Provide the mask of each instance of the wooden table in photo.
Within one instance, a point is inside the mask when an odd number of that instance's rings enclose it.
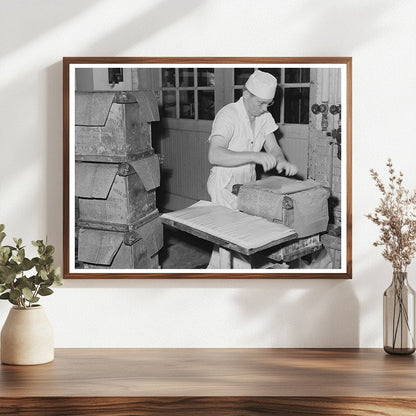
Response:
[[[389,415],[412,416],[416,414],[416,362],[414,356],[390,356],[380,349],[56,349],[55,361],[39,366],[0,366],[0,415],[34,415],[45,416],[74,415],[205,416],[305,415],[343,415]]]
[[[250,268],[250,256],[261,251],[277,246],[291,240],[296,239],[297,235],[295,231],[287,226],[258,217],[217,205],[207,201],[201,201],[187,208],[162,215],[161,219],[164,224],[171,227],[188,233],[205,240],[211,242],[219,247],[219,261],[221,269],[232,269],[232,253],[238,253],[247,259],[247,268]]]

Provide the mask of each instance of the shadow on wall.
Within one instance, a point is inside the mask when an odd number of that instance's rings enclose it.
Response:
[[[279,20],[288,22],[293,21],[297,21],[295,37],[300,39],[309,38],[311,33],[318,33],[325,27],[325,34],[320,45],[328,52],[325,56],[346,56],[337,52],[342,51],[352,51],[356,48],[361,47],[366,43],[373,40],[379,35],[385,36],[386,28],[386,22],[382,18],[388,15],[394,7],[398,7],[394,3],[388,0],[377,1],[377,5],[371,2],[351,2],[347,7],[345,2],[327,2],[324,7],[317,7],[314,2],[303,1],[295,2],[293,6],[290,10],[290,14],[284,14],[280,12]],[[337,41],[332,43],[330,40],[331,34],[342,34],[336,37]],[[318,51],[315,56],[321,56]]]
[[[18,1],[10,0],[2,1],[2,15],[7,18],[1,20],[1,25],[3,33],[14,34],[8,37],[7,42],[3,42],[1,46],[0,53],[2,56],[10,52],[13,52],[29,43],[71,20],[101,2],[101,0],[90,0],[86,3],[85,0],[71,0],[71,2],[51,1],[45,1],[35,0],[23,3]],[[21,28],[26,28],[26,30],[16,30],[16,25]]]
[[[119,56],[121,52],[131,47],[136,45],[172,25],[174,25],[187,16],[203,6],[204,2],[199,2],[192,0],[176,0],[174,1],[164,0],[151,7],[139,16],[133,18],[128,22],[123,23],[117,30],[113,30],[94,44],[88,46],[84,52],[88,55],[97,56],[97,52],[103,49],[103,54]]]
[[[262,288],[241,292],[235,296],[236,308],[246,329],[240,336],[244,337],[238,341],[243,345],[254,346],[269,345],[282,348],[329,348],[356,347],[360,346],[359,333],[359,302],[353,290],[351,281],[321,280],[282,280],[274,282],[267,281]]]
[[[104,26],[107,20],[111,22],[113,11],[106,3],[99,7],[103,0],[73,0],[64,4],[60,1],[43,1],[37,0],[26,2],[23,7],[21,2],[17,2],[13,0],[6,0],[2,5],[2,15],[12,17],[1,21],[3,33],[14,34],[1,44],[0,56],[12,52],[61,26],[74,22],[84,24],[87,33],[96,23],[100,18]],[[72,47],[77,50],[77,56],[99,56],[100,52],[104,56],[119,55],[128,48],[141,42],[150,36],[180,20],[194,10],[203,6],[203,2],[196,2],[192,0],[178,0],[174,2],[167,0],[162,0],[150,7],[138,16],[132,15],[132,10],[127,9],[128,5],[119,4],[129,13],[124,16],[130,16],[129,20],[125,19],[117,30],[109,31],[105,37],[101,37],[99,41],[89,44],[87,36],[84,43],[78,48]],[[20,27],[30,27],[30,30],[16,30],[17,21]],[[87,13],[97,7],[97,17],[92,13]],[[113,8],[118,7],[117,3],[113,3]],[[78,30],[78,26],[74,26],[74,30]]]

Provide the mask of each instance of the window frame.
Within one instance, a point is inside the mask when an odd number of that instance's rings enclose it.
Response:
[[[162,71],[167,68],[160,68],[159,73],[159,82],[161,94],[160,96],[162,112],[164,103],[163,94],[166,91],[175,91],[175,117],[171,117],[167,115],[163,115],[164,118],[174,120],[179,120],[183,121],[186,120],[190,121],[211,122],[214,120],[217,109],[217,99],[216,97],[221,87],[217,82],[218,74],[217,68],[214,68],[214,74],[215,84],[212,86],[198,86],[198,70],[204,69],[200,67],[193,67],[188,69],[193,69],[193,86],[188,86],[184,87],[180,86],[179,70],[188,68],[181,67],[172,67],[175,71],[175,86],[171,87],[167,87],[163,86],[163,76]],[[212,91],[214,94],[214,103],[215,107],[214,114],[212,119],[205,119],[199,118],[199,108],[198,91]],[[194,91],[194,106],[193,117],[181,117],[181,108],[180,93],[183,91]]]

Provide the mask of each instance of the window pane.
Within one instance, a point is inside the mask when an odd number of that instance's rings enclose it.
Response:
[[[198,93],[198,119],[207,120],[213,120],[215,115],[215,104],[214,91],[203,91],[199,90]]]
[[[302,88],[285,88],[284,101],[284,123],[309,124],[309,88],[306,87]]]
[[[174,91],[163,91],[162,94],[162,102],[163,100],[162,109],[162,116],[166,117],[175,118],[176,118],[176,92]]]
[[[175,69],[173,68],[166,68],[162,69],[162,87],[175,87]]]
[[[239,88],[241,89],[234,89],[234,101],[238,101],[241,96],[242,96],[243,90],[243,89]]]
[[[292,68],[288,69],[285,69],[285,83],[296,83],[309,82],[310,80],[310,69],[308,68]]]
[[[188,91],[184,90],[186,91],[180,91],[180,118],[193,119],[194,119],[195,114],[194,105],[194,91]]]
[[[281,68],[259,68],[261,71],[266,72],[271,74],[277,79],[277,83],[280,84],[281,82]]]
[[[301,71],[301,82],[310,82],[310,68],[303,68]]]
[[[194,69],[190,68],[183,68],[179,69],[179,86],[182,87],[190,87],[194,86]]]
[[[289,69],[285,69],[285,83],[295,83],[299,82],[300,76],[300,69],[298,68],[293,68]]]
[[[278,84],[273,105],[269,107],[268,108],[269,113],[271,114],[276,123],[280,123],[281,106],[282,100],[283,90]]]
[[[201,69],[197,69],[198,82],[198,86],[210,86],[214,87],[215,83],[214,68],[199,68]]]
[[[253,72],[255,68],[235,68],[234,71],[234,85],[244,85],[249,77]]]

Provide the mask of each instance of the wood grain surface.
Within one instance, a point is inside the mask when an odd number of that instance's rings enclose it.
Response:
[[[57,349],[55,361],[41,366],[15,366],[1,365],[0,370],[0,414],[37,415],[195,415],[370,415],[416,415],[416,366],[414,356],[391,356],[378,349],[145,349]]]

